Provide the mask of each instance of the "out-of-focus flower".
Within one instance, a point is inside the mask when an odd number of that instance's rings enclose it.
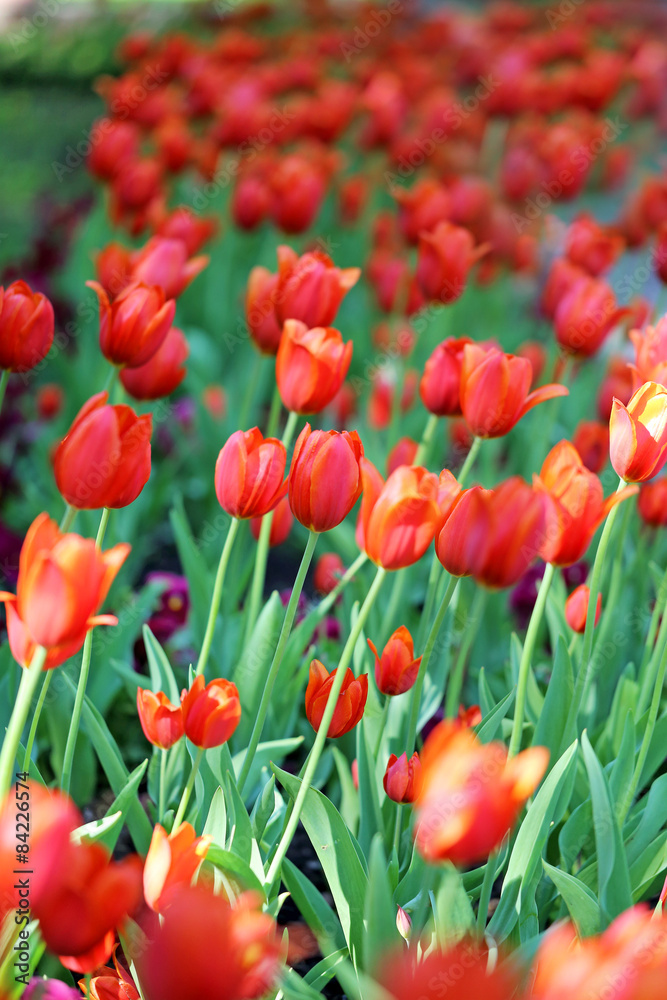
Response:
[[[256,266],[251,270],[248,280],[245,302],[246,321],[252,340],[261,353],[271,355],[277,354],[282,332],[282,324],[276,316],[279,274],[272,274],[266,267]]]
[[[159,822],[154,828],[151,842],[144,866],[143,877],[144,897],[149,907],[156,912],[161,912],[169,893],[175,885],[190,884],[206,855],[213,838],[209,836],[196,837],[194,828],[186,821],[168,835]]]
[[[215,468],[215,488],[217,499],[221,506],[230,516],[243,519],[260,517],[274,509],[287,492],[287,482],[284,478],[286,462],[286,450],[282,442],[274,438],[264,438],[258,427],[246,432],[240,430],[233,433],[220,451]]]
[[[147,575],[146,584],[157,584],[162,587],[157,608],[151,615],[147,623],[152,632],[161,644],[165,643],[181,628],[186,624],[190,605],[188,582],[185,576],[164,571],[155,571]]]
[[[392,634],[385,645],[381,655],[375,645],[370,639],[366,640],[375,658],[375,678],[378,689],[381,693],[391,696],[399,695],[410,689],[415,683],[422,657],[415,658],[413,640],[409,630],[404,626],[400,626]]]
[[[155,221],[154,230],[156,235],[168,239],[180,240],[186,247],[188,258],[195,254],[215,235],[219,228],[218,220],[214,217],[199,215],[186,206],[179,206],[169,213],[165,213],[160,219]]]
[[[307,423],[296,442],[288,480],[288,493],[291,510],[298,521],[306,527],[315,532],[327,531],[342,522],[357,501],[362,491],[362,478],[361,467],[363,448],[357,432],[313,431]]]
[[[461,371],[465,345],[474,343],[469,337],[457,338],[448,338],[437,346],[425,364],[424,372],[419,385],[420,398],[428,411],[439,416],[454,416],[462,414],[460,397],[461,379]]]
[[[546,365],[547,359],[547,354],[543,345],[539,341],[529,340],[522,343],[517,350],[517,356],[526,358],[530,361],[532,368],[532,378],[531,387],[536,385],[539,381]]]
[[[189,691],[182,691],[181,702],[185,735],[196,747],[208,749],[224,744],[232,735],[240,721],[241,707],[237,687],[231,682],[224,679],[214,679],[207,686],[204,677],[200,675],[196,677]]]
[[[203,255],[188,259],[188,250],[183,240],[154,236],[140,249],[131,255],[131,280],[147,286],[159,286],[164,292],[165,298],[169,300],[177,298],[207,265],[210,257]]]
[[[347,668],[341,689],[327,734],[328,738],[339,738],[356,726],[363,716],[368,690],[368,677],[365,673],[356,679],[351,669]],[[334,683],[337,667],[330,674],[320,660],[314,659],[311,664],[308,684],[305,697],[305,708],[307,718],[314,730],[318,731],[325,711],[330,692]]]
[[[646,382],[632,396],[627,407],[618,400],[614,400],[610,421],[610,456],[612,465],[619,476],[628,482],[643,482],[652,478],[659,472],[667,459],[667,390],[663,385],[653,382]]]
[[[462,294],[465,288],[469,272],[474,263],[491,249],[489,243],[475,248],[475,240],[469,230],[446,221],[441,221],[432,232],[421,232],[419,238],[419,251],[416,274],[418,284],[425,297],[431,301],[437,301],[449,304],[457,300]]]
[[[383,787],[388,797],[396,803],[409,803],[414,802],[418,795],[421,787],[421,766],[419,756],[416,751],[408,761],[405,751],[398,759],[394,753],[390,755],[383,780]]]
[[[121,369],[119,378],[126,392],[135,399],[142,401],[155,400],[168,396],[181,384],[186,374],[185,362],[189,355],[189,346],[183,333],[178,327],[171,327],[162,343],[154,355],[144,365]]]
[[[625,243],[623,237],[609,229],[600,225],[590,215],[584,214],[574,220],[568,228],[566,240],[566,254],[571,262],[587,271],[594,278],[609,271],[623,251]]]
[[[58,445],[53,456],[54,473],[57,487],[67,503],[79,509],[121,508],[130,504],[138,497],[149,478],[151,469],[151,452],[152,418],[150,414],[139,416],[128,406],[107,404],[108,394],[102,391],[87,401],[76,416],[68,432]]]
[[[45,420],[52,420],[61,412],[65,396],[63,389],[56,383],[49,383],[40,387],[37,393],[37,411],[40,419]]]
[[[511,591],[509,598],[509,606],[515,617],[519,628],[524,631],[529,623],[538,595],[538,586],[543,577],[545,566],[541,562],[528,568]]]
[[[141,140],[141,131],[135,122],[110,119],[102,119],[96,131],[97,141],[89,143],[91,147],[87,162],[88,170],[97,178],[110,181],[129,163],[137,159]]]
[[[171,328],[175,311],[175,301],[167,300],[162,287],[137,284],[129,285],[111,303],[104,288],[96,282],[86,282],[97,293],[100,309],[100,347],[103,354],[112,364],[119,366],[138,367],[146,363],[158,350]]]
[[[181,739],[184,733],[184,723],[181,705],[173,705],[163,691],[155,693],[151,690],[138,687],[137,692],[137,710],[144,735],[154,745],[164,750],[168,749]]]
[[[131,261],[132,251],[118,242],[110,242],[95,256],[95,266],[98,282],[106,291],[110,299],[114,298],[126,287],[131,283],[131,272],[132,268]]]
[[[202,403],[209,414],[214,420],[219,421],[223,420],[227,412],[227,399],[225,391],[223,387],[217,384],[213,384],[205,387],[202,391]]]
[[[580,584],[567,598],[565,604],[565,618],[568,625],[575,633],[584,633],[586,624],[588,604],[590,595],[590,588],[585,584]],[[600,616],[602,604],[602,595],[598,593],[595,615],[595,626],[597,626]]]
[[[275,309],[278,322],[282,327],[287,320],[298,320],[308,328],[328,327],[333,323],[343,298],[357,282],[361,273],[359,268],[338,269],[327,255],[319,251],[311,252],[298,256],[289,246],[279,246],[278,251],[278,281],[275,298]]]
[[[130,551],[129,545],[119,544],[104,552],[96,548],[94,541],[74,534],[63,534],[45,512],[37,517],[28,530],[21,551],[16,595],[0,591],[0,601],[5,603],[9,641],[13,656],[22,666],[27,666],[38,644],[48,649],[45,670],[57,666],[80,649],[89,630],[98,624],[117,624],[115,616],[95,614],[105,599],[111,584]]]
[[[421,753],[422,773],[422,788],[415,805],[415,843],[420,853],[429,862],[449,860],[457,865],[477,864],[486,859],[513,827],[526,800],[532,795],[543,776],[549,760],[549,752],[543,747],[533,747],[508,760],[506,747],[500,742],[482,744],[471,730],[445,720],[428,737]]]
[[[387,458],[387,476],[389,476],[400,466],[408,466],[413,465],[419,447],[417,442],[411,438],[407,437],[401,437],[391,450]]]
[[[580,421],[574,433],[572,442],[587,469],[597,475],[604,469],[609,457],[609,429],[608,424],[597,421]]]
[[[33,292],[26,282],[19,280],[11,284],[6,288],[0,286],[0,369],[16,372],[27,372],[40,363],[50,350],[54,335],[54,316],[53,307],[45,295]]]
[[[667,478],[662,478],[655,481],[642,484],[638,500],[638,511],[644,523],[652,527],[658,527],[667,526]]]
[[[43,978],[32,978],[28,986],[23,995],[24,1000],[80,1000],[80,995],[79,991],[66,985],[63,981]]]
[[[326,553],[320,556],[316,564],[313,576],[313,585],[316,591],[323,596],[327,595],[336,587],[345,571],[345,566],[340,556],[335,553]]]
[[[572,287],[580,280],[588,277],[588,273],[565,258],[556,258],[553,262],[543,289],[540,304],[542,313],[549,319],[554,319],[558,307]]]
[[[269,535],[269,546],[273,548],[283,544],[287,539],[290,533],[294,519],[289,503],[289,498],[285,494],[273,510],[272,515],[271,527]],[[263,516],[253,517],[250,521],[251,532],[256,541],[259,540]]]
[[[650,381],[656,382],[664,385],[667,381],[667,316],[663,316],[654,326],[648,326],[643,330],[633,329],[629,335],[635,349],[635,363],[632,369],[636,385],[629,384],[634,388],[639,384]],[[618,392],[614,394],[624,403],[628,403],[628,398]]]
[[[557,306],[554,321],[557,341],[565,351],[577,357],[589,357],[597,352],[608,335],[617,324],[627,313],[628,309],[618,307],[613,291],[609,285],[597,278],[587,277],[576,281],[564,295]]]
[[[308,328],[302,321],[288,320],[284,325],[276,360],[276,378],[281,398],[286,408],[301,414],[317,413],[324,409],[337,394],[347,374],[352,356],[353,346],[351,341],[344,343],[340,332],[331,327]]]
[[[611,413],[614,398],[618,398],[622,403],[627,404],[636,386],[637,376],[636,372],[626,359],[621,357],[611,357],[607,372],[600,385],[597,398],[597,410],[599,419],[607,424]]]
[[[390,956],[383,962],[380,979],[381,983],[394,1000],[414,1000],[421,997],[435,1000],[436,994],[435,990],[446,989],[447,1000],[469,1000],[483,997],[487,1000],[511,1000],[517,993],[519,982],[517,971],[505,963],[494,966],[493,970],[489,971],[488,952],[480,947],[478,943],[464,940],[445,951],[438,949],[430,951],[426,957],[418,960],[414,949],[403,946],[394,956]]]

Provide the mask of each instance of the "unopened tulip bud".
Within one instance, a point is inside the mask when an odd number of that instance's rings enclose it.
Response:
[[[356,679],[351,669],[347,668],[344,680],[327,734],[329,738],[341,737],[355,727],[362,718],[368,693],[368,676],[364,674]],[[315,659],[311,663],[309,680],[305,697],[306,715],[313,729],[317,732],[321,723],[338,668],[329,673],[319,660]]]
[[[383,781],[383,787],[388,797],[397,803],[413,803],[420,793],[422,780],[421,763],[416,751],[408,761],[406,753],[397,758],[395,754],[390,755]]]
[[[590,588],[585,584],[581,584],[567,598],[565,604],[565,616],[568,626],[575,632],[580,634],[585,631],[590,593]],[[597,626],[600,617],[602,602],[602,595],[598,594],[596,608],[594,625]]]
[[[411,918],[408,914],[402,907],[398,906],[396,921],[396,926],[402,938],[407,942],[409,941],[411,932],[412,924]]]
[[[417,676],[422,657],[415,658],[412,636],[405,626],[400,626],[394,632],[387,642],[380,656],[372,640],[368,639],[368,644],[375,657],[375,680],[379,691],[385,695],[394,696],[405,693],[414,685]]]

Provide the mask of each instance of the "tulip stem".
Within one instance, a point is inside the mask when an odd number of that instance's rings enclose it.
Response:
[[[0,753],[0,801],[2,801],[8,792],[12,783],[12,772],[20,740],[29,712],[32,699],[39,683],[39,679],[46,659],[47,651],[44,647],[37,646],[33,654],[30,664],[23,669],[19,688]]]
[[[457,477],[458,482],[460,487],[463,488],[476,459],[483,439],[478,437],[475,437],[467,455],[463,465]]]
[[[278,424],[282,403],[282,399],[277,384],[274,387],[267,423],[266,437],[275,437],[278,428]]]
[[[374,758],[377,758],[381,748],[382,740],[386,726],[391,698],[389,695],[386,695],[379,724],[379,731],[374,753]]]
[[[265,683],[259,707],[256,714],[254,724],[237,784],[238,792],[242,794],[262,732],[276,679],[293,624],[305,580],[319,536],[319,534],[311,531],[299,568],[287,607],[277,645]]]
[[[454,592],[459,581],[457,577],[450,576],[444,595],[434,621],[427,638],[417,676],[412,691],[406,743],[406,754],[409,761],[414,750],[416,740],[419,712],[424,681],[439,632],[450,604]]]
[[[265,880],[265,886],[268,891],[275,881],[299,822],[306,796],[311,786],[324,746],[348,667],[352,659],[355,647],[387,572],[381,565],[377,572],[353,626],[342,653],[315,740],[309,755],[303,778],[294,804],[294,808],[279,843]]]
[[[3,369],[0,375],[0,409],[1,411],[4,398],[5,394],[10,375],[10,371],[6,369]]]
[[[476,923],[476,929],[479,936],[483,937],[486,925],[489,904],[496,875],[496,871],[497,851],[493,850],[488,857],[480,893]]]
[[[439,419],[436,414],[430,414],[424,429],[420,443],[413,462],[414,465],[423,465],[428,459],[432,442]]]
[[[205,752],[205,748],[198,748],[197,755],[193,763],[189,778],[182,795],[172,828],[172,832],[178,829],[183,820],[201,763]]]
[[[91,662],[92,650],[93,631],[91,627],[86,634],[84,643],[80,673],[76,692],[72,718],[69,729],[66,744],[62,768],[60,787],[65,794],[69,794],[74,756]],[[101,549],[110,515],[110,508],[104,508],[101,516],[95,543],[97,550]]]
[[[515,756],[520,748],[522,737],[528,681],[532,658],[549,591],[555,574],[555,566],[551,563],[547,563],[525,637],[518,672],[514,718],[508,753],[509,758]]]
[[[162,824],[164,819],[165,807],[166,779],[167,749],[161,747],[160,752],[160,769],[159,780],[158,803],[158,822]]]
[[[647,636],[645,648],[640,667],[638,678],[640,689],[636,713],[637,718],[641,717],[648,706],[648,701],[653,675],[653,664],[655,660],[655,652],[657,648],[661,648],[664,635],[667,629],[667,569],[657,594]],[[658,622],[661,626],[658,632]]]
[[[59,531],[66,534],[69,530],[78,512],[77,508],[74,507],[67,503],[59,526]]]
[[[25,751],[23,767],[24,772],[28,772],[29,770],[34,742],[38,724],[51,680],[53,674],[53,670],[47,670],[45,674],[41,690],[33,716]]]
[[[106,380],[103,391],[110,394],[116,380],[119,374],[119,368],[114,365],[113,364]]]
[[[247,646],[258,617],[264,589],[267,562],[268,557],[271,527],[274,514],[273,511],[263,516],[255,558],[253,576],[248,604],[244,640],[244,646]],[[298,414],[290,410],[282,439],[282,443],[287,451],[289,450],[298,419]]]
[[[213,639],[222,596],[224,581],[234,541],[241,522],[236,518],[232,518],[220,558],[217,570],[205,633],[195,672],[195,677],[204,674]]]
[[[399,854],[402,831],[403,812],[401,803],[397,803],[393,838],[393,849],[400,864],[400,852]]]
[[[451,673],[451,680],[447,687],[445,706],[445,718],[452,718],[457,715],[463,683],[465,663],[472,644],[478,632],[477,625],[482,617],[487,596],[486,588],[479,587],[466,626],[466,632],[460,647],[454,667]]]

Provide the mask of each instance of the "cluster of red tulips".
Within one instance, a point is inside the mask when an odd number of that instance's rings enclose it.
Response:
[[[0,997],[51,1000],[242,1000],[322,996],[333,976],[353,1000],[408,1000],[487,993],[491,998],[656,1000],[664,991],[667,957],[663,689],[667,669],[666,478],[656,478],[667,461],[667,320],[654,298],[667,277],[667,179],[633,170],[638,136],[667,121],[667,19],[662,9],[596,0],[547,8],[502,1],[478,14],[447,8],[426,15],[392,0],[386,6],[307,3],[300,25],[260,4],[219,11],[191,34],[131,34],[120,47],[125,73],[97,83],[109,109],[94,129],[87,169],[103,184],[108,237],[83,279],[97,297],[99,356],[108,362],[106,383],[84,402],[72,383],[74,419],[49,453],[63,519],[35,510],[25,524],[14,591],[1,591],[12,666],[0,678],[10,702],[0,760]],[[185,667],[148,627],[142,633],[148,674],[105,654],[92,639],[98,625],[136,637],[122,615],[100,613],[132,549],[126,540],[102,549],[111,516],[152,491],[164,454],[152,448],[156,401],[193,392],[188,365],[202,344],[191,331],[200,289],[214,290],[215,311],[243,325],[242,360],[223,387],[207,384],[199,401],[221,436],[206,475],[227,532],[212,573],[178,514],[172,520],[190,599]],[[4,403],[20,407],[49,361],[58,323],[50,299],[19,280],[0,288],[0,399],[22,379],[25,390]],[[143,759],[133,772],[91,689],[91,673],[117,672]],[[103,818],[88,823],[70,795],[85,740],[101,762],[114,803]],[[65,745],[52,755],[40,741],[54,675],[72,704]],[[267,570],[285,550],[299,555],[298,572],[284,602],[266,592]],[[331,893],[327,900],[292,855],[301,822]],[[528,596],[527,630],[504,650],[508,589]],[[85,511],[101,511],[95,540],[70,530]],[[601,222],[583,200],[593,191],[597,206],[621,203],[614,222]],[[270,369],[273,398],[265,408],[256,373]],[[614,625],[614,654],[624,661],[601,669]],[[227,350],[214,326],[204,332],[220,356]],[[282,913],[290,895],[298,920]],[[629,614],[625,592],[640,595]]]

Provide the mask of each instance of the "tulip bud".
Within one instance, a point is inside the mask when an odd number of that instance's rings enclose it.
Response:
[[[405,626],[401,626],[394,631],[386,643],[381,655],[378,654],[376,647],[370,639],[366,640],[375,658],[375,676],[376,684],[380,692],[386,695],[391,696],[402,694],[412,687],[417,677],[422,657],[415,659],[412,635]]]
[[[215,489],[219,503],[230,516],[242,519],[260,517],[274,509],[287,491],[287,480],[283,481],[286,462],[286,451],[283,443],[273,438],[264,439],[258,427],[247,432],[239,431],[234,432],[220,451],[215,467]]]
[[[271,527],[269,535],[269,546],[273,548],[282,544],[288,539],[294,520],[289,504],[288,496],[284,496],[273,510],[272,515]],[[251,533],[257,542],[259,539],[263,516],[251,518],[250,523]]]
[[[176,299],[207,265],[209,261],[208,256],[199,256],[188,260],[188,252],[184,243],[179,239],[170,239],[157,236],[150,239],[143,248],[132,254],[132,280],[147,286],[156,286],[162,289],[166,299]]]
[[[176,327],[171,327],[161,345],[153,356],[141,366],[121,369],[120,381],[127,393],[135,399],[142,401],[155,400],[168,396],[181,384],[186,374],[185,362],[189,355],[189,346],[183,332]]]
[[[112,364],[120,366],[138,367],[146,363],[156,352],[166,337],[172,324],[175,311],[175,301],[166,299],[163,289],[157,286],[149,287],[139,284],[127,286],[110,304],[106,291],[97,282],[86,282],[98,295],[100,310],[100,346],[103,354]]]
[[[356,679],[351,669],[347,668],[344,680],[327,734],[329,738],[341,737],[355,727],[362,718],[367,698],[368,688],[368,676],[364,674]],[[311,664],[308,684],[305,697],[305,705],[306,715],[313,729],[317,732],[321,723],[338,668],[329,673],[319,660],[314,659]]]
[[[450,304],[458,299],[464,291],[470,269],[479,258],[489,251],[491,245],[485,244],[475,249],[474,238],[468,230],[447,221],[441,221],[432,232],[422,232],[419,237],[419,249],[416,276],[420,290],[428,300]]]
[[[110,242],[95,256],[95,268],[98,282],[103,287],[110,299],[114,298],[126,287],[131,283],[132,277],[132,251],[117,242]]]
[[[159,823],[155,826],[144,867],[143,880],[144,894],[147,905],[156,912],[160,912],[168,892],[176,885],[191,883],[213,840],[211,836],[196,837],[194,828],[186,821],[168,835]]]
[[[309,328],[298,320],[287,320],[284,325],[276,358],[276,379],[282,401],[287,409],[302,414],[317,413],[324,409],[336,396],[347,374],[352,356],[353,346],[351,341],[344,343],[340,332],[330,327]]]
[[[419,755],[415,752],[409,761],[405,752],[398,759],[394,753],[390,755],[383,781],[383,787],[388,797],[397,803],[410,803],[415,801],[421,789],[421,766]]]
[[[645,483],[641,486],[638,501],[638,512],[644,523],[654,528],[667,526],[667,478],[662,478],[654,482]]]
[[[197,747],[207,749],[219,746],[227,742],[237,727],[241,714],[241,707],[237,688],[233,683],[224,679],[214,679],[207,686],[202,675],[196,677],[189,691],[183,691],[181,698],[185,735]]]
[[[575,282],[559,302],[555,314],[554,321],[557,341],[565,351],[577,357],[589,357],[597,352],[608,335],[623,316],[627,315],[628,309],[617,307],[613,290],[602,280],[586,276]]]
[[[6,288],[0,287],[0,368],[8,371],[25,373],[40,363],[50,350],[54,335],[54,317],[53,308],[49,300],[42,293],[34,293],[24,281],[16,281]]]
[[[453,416],[461,414],[460,389],[464,346],[474,343],[470,338],[464,337],[459,339],[449,338],[437,346],[425,364],[424,371],[419,387],[420,397],[426,409],[433,414],[440,416]]]
[[[411,919],[406,911],[402,907],[398,906],[396,921],[396,925],[400,935],[407,942],[409,942],[412,925]]]
[[[288,480],[288,493],[291,510],[299,522],[312,531],[319,532],[327,531],[341,523],[350,511],[361,494],[362,482],[360,463],[363,455],[363,448],[357,432],[312,431],[307,423],[296,442]]]
[[[276,317],[282,327],[287,320],[298,320],[308,328],[330,327],[335,318],[343,298],[359,279],[361,273],[359,268],[338,269],[327,255],[318,251],[304,254],[300,257],[288,246],[279,246],[278,252],[279,277],[276,296]]]
[[[139,687],[137,691],[137,709],[143,732],[149,742],[164,750],[168,749],[182,738],[184,731],[183,713],[180,705],[174,706],[163,691],[155,693],[149,689],[143,689]]]
[[[56,383],[50,383],[43,386],[38,390],[37,397],[37,411],[40,419],[45,420],[52,420],[61,412],[64,399],[64,392],[61,386]]]
[[[580,584],[567,598],[565,604],[565,617],[568,625],[574,632],[582,634],[585,630],[587,616],[588,604],[590,596],[590,588],[585,584]],[[602,595],[598,593],[596,608],[594,625],[597,626],[600,617],[602,601]]]
[[[345,566],[340,556],[335,553],[325,553],[318,559],[313,576],[313,585],[316,591],[323,596],[328,595],[338,584],[345,571]]]
[[[246,321],[251,338],[261,353],[271,355],[277,354],[282,332],[282,325],[276,317],[277,290],[279,275],[273,274],[265,268],[257,266],[252,269],[249,276],[245,303]]]
[[[247,175],[238,177],[234,190],[231,207],[232,218],[237,227],[247,231],[251,231],[258,227],[266,218],[269,212],[272,198],[270,189],[262,177],[248,173]]]
[[[642,482],[650,479],[658,473],[667,459],[667,390],[663,385],[653,382],[647,382],[634,393],[627,406],[615,398],[610,419],[610,454],[612,466],[619,476],[627,482]]]

